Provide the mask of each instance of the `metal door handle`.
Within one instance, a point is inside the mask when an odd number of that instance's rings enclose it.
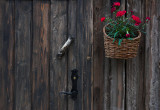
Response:
[[[62,58],[62,57],[65,53],[74,40],[74,38],[70,36],[68,39],[59,51],[57,55],[58,58]]]
[[[72,82],[72,87],[71,92],[69,92],[61,91],[60,94],[69,95],[70,95],[73,100],[76,100],[77,98],[78,93],[77,86],[77,81],[79,77],[78,74],[78,70],[76,69],[74,69],[70,72],[72,72],[71,78]]]

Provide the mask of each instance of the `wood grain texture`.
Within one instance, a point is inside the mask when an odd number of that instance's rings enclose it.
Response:
[[[67,39],[67,1],[62,1],[52,0],[51,3],[51,38],[50,42],[51,46],[50,59],[50,110],[66,110],[67,108],[67,96],[58,94],[61,91],[67,91],[67,58],[66,54],[61,60],[57,59],[56,55]]]
[[[14,96],[14,36],[15,38],[14,31],[14,2],[0,1],[0,103],[0,110],[13,110]]]
[[[160,0],[50,0],[45,1],[35,0],[24,1],[22,0],[2,0],[0,3],[0,103],[0,110],[160,110],[160,40],[159,36],[160,28]],[[99,21],[101,17],[111,16],[110,9],[111,3],[116,1],[121,1],[121,10],[127,9],[127,11],[133,10],[135,15],[141,17],[139,18],[151,17],[151,22],[146,27],[147,34],[142,37],[138,54],[136,58],[126,60],[110,59],[104,57],[103,42],[103,35],[102,31],[103,23]],[[78,89],[79,93],[76,101],[73,101],[70,96],[60,95],[59,91],[70,91],[72,87],[71,76],[71,69],[78,69],[78,73],[80,77],[78,80]],[[56,55],[62,46],[70,35],[75,38],[74,43],[69,48],[67,53],[61,59],[57,59]]]
[[[126,67],[126,100],[126,109],[129,110],[141,110],[145,108],[144,101],[145,92],[144,89],[144,77],[145,71],[144,65],[145,67],[145,50],[144,41],[144,36],[142,36],[141,39],[139,50],[137,57],[132,59],[127,60]],[[144,15],[145,10],[145,7],[144,9],[145,4],[144,0],[139,1],[131,0],[127,0],[127,9],[128,11],[132,10],[134,11],[134,15],[139,16],[143,22]]]
[[[124,103],[125,105],[125,61],[123,60],[111,59],[110,64],[111,64],[110,69],[110,81],[111,79],[110,85],[111,83],[110,87],[111,85],[110,90],[110,109],[113,110],[123,110],[125,109],[124,105],[125,107]]]
[[[79,56],[78,52],[77,54],[78,49],[77,44],[78,40],[77,35],[77,9],[78,11],[77,6],[77,1],[75,0],[69,0],[68,3],[68,18],[67,16],[68,20],[68,37],[70,36],[74,37],[74,41],[71,45],[68,50],[68,91],[71,91],[72,87],[71,72],[72,69],[76,69],[78,68],[77,65],[77,60]],[[81,89],[82,85],[81,87],[80,81],[81,79],[79,78],[77,82],[78,85],[77,88],[79,92],[78,97],[75,101],[70,98],[72,97],[68,97],[68,110],[81,110],[82,98]],[[78,70],[78,74],[80,75],[81,74]]]
[[[92,52],[93,44],[93,4],[93,0],[77,0],[77,37],[77,53],[78,57],[77,62],[77,67],[79,71],[80,77],[80,81],[78,82],[82,85],[78,87],[80,87],[81,88],[80,93],[79,95],[83,97],[81,97],[82,102],[80,102],[80,110],[89,110],[94,109],[90,107],[94,104],[93,103],[91,97],[93,93],[92,91],[93,83],[93,71],[92,64],[93,56]]]
[[[160,10],[159,5],[160,7],[160,1],[158,0],[145,0],[146,4],[146,9],[145,14],[146,12],[146,17],[151,17],[151,21],[149,23],[146,27],[146,29],[147,33],[145,39],[146,37],[145,52],[145,89],[146,92],[145,97],[145,110],[159,110],[160,108],[160,37],[159,39],[160,33]]]
[[[32,2],[30,1],[27,2],[23,1],[15,1],[15,110],[31,110],[31,84],[30,80],[31,64],[31,48],[32,30]]]
[[[104,109],[109,109],[109,95],[108,95],[110,91],[109,86],[108,79],[109,75],[108,77],[109,72],[107,72],[109,65],[105,65],[104,67],[104,59],[107,64],[108,60],[109,61],[108,59],[105,60],[104,54],[104,46],[103,33],[102,31],[103,27],[103,23],[100,21],[101,17],[106,16],[110,16],[110,0],[94,0],[93,3],[93,72],[94,76],[93,81],[94,79],[93,96],[93,109],[96,110],[102,110],[104,106]]]
[[[50,29],[50,2],[33,1],[33,44],[32,63],[32,110],[48,110],[49,108],[49,49]]]
[[[110,104],[111,97],[110,95],[111,81],[111,76],[110,76],[111,74],[110,69],[111,71],[110,67],[111,69],[111,60],[105,57],[104,58],[104,74],[103,78],[104,76],[103,80],[104,80],[103,84],[102,88],[103,86],[103,110],[110,110],[111,104],[110,106],[111,102]],[[100,10],[94,11],[94,12],[96,16],[97,17],[93,19],[97,20],[98,25],[100,23],[100,17],[99,19],[100,14],[102,16],[101,14],[105,15],[106,17],[109,16],[111,17],[111,1],[109,0],[104,0],[102,1],[107,3],[105,3],[103,4],[102,12],[102,14]],[[103,27],[100,28],[100,29],[99,28],[99,26],[97,26],[96,25],[96,20],[95,22],[94,27],[96,26],[97,28],[98,29],[101,31],[94,30],[94,36],[96,35],[95,33],[97,33],[97,39],[100,39],[100,35],[98,34],[101,34],[103,39],[104,34],[103,36],[103,30],[102,32]],[[104,47],[104,42],[101,44],[98,44],[98,41],[97,44],[94,43],[94,45],[101,45],[103,44]],[[103,49],[103,53],[104,55],[104,51]],[[102,25],[104,26],[106,24]],[[104,39],[102,40],[103,42],[104,40]],[[93,82],[96,83],[96,81]],[[96,1],[95,4],[96,6]],[[96,41],[94,40],[95,43]],[[105,4],[105,8],[104,5]],[[100,78],[99,80],[101,80]],[[95,102],[96,104],[96,101]],[[98,106],[97,107],[98,109]]]
[[[111,72],[110,66],[111,68],[111,63],[110,65],[111,61],[107,58],[105,58],[105,62],[104,67],[105,65],[104,74],[104,88],[103,103],[103,110],[110,110],[111,106],[110,99],[111,101],[111,95],[110,97],[111,92],[110,94],[111,83],[111,79],[110,72],[111,74],[110,70]]]

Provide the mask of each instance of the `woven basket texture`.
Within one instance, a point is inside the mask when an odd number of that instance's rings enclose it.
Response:
[[[118,41],[116,40],[113,44],[113,41],[114,39],[108,36],[105,31],[105,27],[108,25],[104,26],[103,30],[104,36],[104,45],[105,53],[105,57],[112,58],[123,59],[127,59],[136,57],[137,55],[138,50],[141,36],[141,32],[140,31],[138,37],[134,38],[132,39],[134,40],[124,39],[123,40],[121,43],[121,45],[118,45]]]

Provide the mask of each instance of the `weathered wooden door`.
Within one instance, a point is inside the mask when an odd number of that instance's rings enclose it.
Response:
[[[0,1],[0,27],[1,31],[0,36],[0,51],[1,61],[0,65],[1,69],[0,96],[0,110],[69,110],[83,110],[81,109],[91,110],[93,92],[92,93],[93,81],[92,58],[93,36],[93,9],[92,0],[28,0],[15,0],[7,1],[9,0]],[[77,100],[73,101],[69,96],[61,95],[60,94],[61,91],[70,91],[72,87],[71,76],[71,69],[77,69],[79,74],[78,87],[79,94]],[[69,35],[75,38],[74,42],[62,59],[58,59],[56,55],[60,49],[66,41]]]
[[[160,110],[160,68],[160,43],[159,32],[160,0],[121,0],[121,8],[129,11],[131,9],[142,18],[147,16],[151,16],[151,23],[146,28],[147,32],[147,36],[143,35],[141,42],[138,56],[135,58],[127,60],[110,59],[104,57],[103,40],[103,35],[102,30],[103,24],[100,22],[100,18],[104,16],[112,16],[110,11],[112,2],[120,0],[0,0],[0,110]],[[75,101],[69,96],[60,94],[61,91],[71,91],[72,87],[71,74],[71,69],[77,69],[79,77],[77,86],[78,92],[78,96]],[[74,41],[65,54],[61,59],[57,59],[57,54],[70,35],[74,37]]]
[[[60,110],[83,110],[81,109],[90,110],[94,108],[91,108],[92,102],[92,93],[93,95],[92,89],[93,85],[92,62],[92,56],[93,34],[93,18],[92,14],[93,10],[92,0],[62,0],[58,1],[52,0],[51,3],[51,31],[50,48],[51,46],[50,55],[50,107],[51,109]],[[78,84],[77,88],[79,92],[77,100],[75,101],[72,100],[71,97],[62,95],[59,94],[60,91],[69,91],[72,89],[71,74],[71,70],[73,69],[77,69],[79,75]],[[60,60],[56,58],[56,55],[69,36],[71,36],[75,38],[73,43],[66,54]]]

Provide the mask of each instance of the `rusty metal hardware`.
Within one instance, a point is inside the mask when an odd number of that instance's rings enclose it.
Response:
[[[70,95],[73,100],[76,100],[77,98],[78,93],[77,86],[77,81],[79,77],[78,74],[78,70],[76,69],[74,69],[70,72],[72,72],[71,78],[72,82],[72,87],[71,92],[69,92],[61,91],[60,94],[69,95]]]
[[[66,42],[65,43],[60,50],[57,55],[58,58],[62,58],[62,57],[70,46],[74,40],[74,38],[70,36]]]

